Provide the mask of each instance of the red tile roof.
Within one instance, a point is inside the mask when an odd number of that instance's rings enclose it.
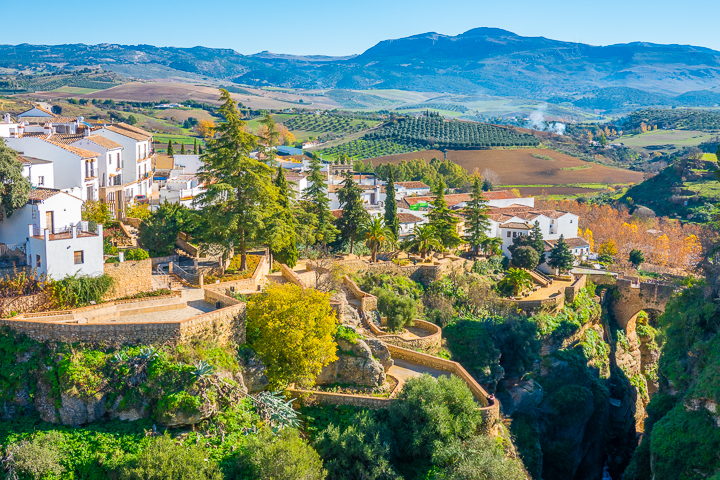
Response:
[[[526,223],[512,222],[508,222],[500,225],[500,228],[514,229],[529,230],[532,228],[531,226]]]
[[[397,216],[398,214],[399,223],[403,224],[418,223],[423,221],[423,218],[414,215],[409,213],[398,212]]]
[[[62,192],[58,189],[54,189],[38,187],[34,187],[36,188],[32,188],[28,197],[28,203],[33,203],[42,201]]]
[[[570,248],[589,248],[589,243],[580,237],[574,238],[566,238],[564,239]],[[544,240],[545,246],[545,251],[550,251],[556,244],[558,240]]]
[[[430,187],[422,182],[418,181],[410,181],[408,182],[395,182],[396,187],[397,186],[402,186],[403,188],[410,189],[429,189]]]

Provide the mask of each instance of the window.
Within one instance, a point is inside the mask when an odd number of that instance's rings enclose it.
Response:
[[[82,251],[75,251],[74,254],[74,264],[83,264],[84,262],[84,252]]]
[[[36,255],[36,263],[35,267],[37,268],[41,268],[41,259],[40,255]]]
[[[507,233],[507,237],[510,238],[511,237],[511,233],[509,230]]]
[[[512,232],[512,237],[515,238],[517,237],[517,232]]]
[[[573,221],[571,218],[570,223],[573,223]]]
[[[44,184],[44,176],[39,176],[38,178],[38,182],[37,182],[39,186],[45,185]]]

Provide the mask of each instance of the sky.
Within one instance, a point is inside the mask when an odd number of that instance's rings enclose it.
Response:
[[[293,1],[203,0],[128,0],[97,2],[19,2],[12,0],[0,0],[0,7],[6,19],[14,18],[18,21],[4,22],[0,34],[0,44],[19,44],[114,43],[127,45],[146,44],[158,46],[231,48],[243,54],[250,54],[262,51],[303,55],[341,55],[360,54],[380,41],[428,32],[455,35],[477,27],[502,28],[524,36],[542,36],[553,39],[599,45],[639,41],[696,45],[720,50],[720,30],[716,24],[720,14],[719,0],[550,0],[523,0],[503,1],[491,0],[317,0]]]

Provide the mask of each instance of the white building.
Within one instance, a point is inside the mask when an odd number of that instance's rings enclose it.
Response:
[[[395,182],[394,184],[396,201],[408,196],[428,196],[430,193],[430,187],[422,182],[416,181],[409,182]],[[380,193],[380,202],[384,202],[386,198],[386,187],[382,186]]]
[[[147,196],[151,193],[152,181],[152,162],[154,155],[152,148],[152,134],[143,130],[124,123],[119,123],[93,128],[91,134],[102,136],[122,146],[121,156],[122,160],[122,191],[126,202],[130,202],[138,196]],[[115,188],[113,192],[119,189]]]
[[[94,275],[103,273],[103,246],[102,225],[94,232],[89,232],[87,222],[81,222],[81,208],[83,201],[59,190],[44,188],[36,188],[31,191],[27,204],[0,223],[0,242],[12,248],[24,244],[27,264],[36,270],[39,275],[45,274],[57,280],[73,274]]]
[[[588,242],[578,236],[577,238],[572,238],[564,239],[568,245],[570,250],[576,258],[576,263],[579,261],[588,259],[590,255],[590,246]],[[558,271],[547,264],[551,252],[558,240],[545,240],[545,252],[542,263],[538,265],[538,269],[543,272],[548,274],[555,275],[559,273]]]
[[[17,115],[18,119],[21,119],[25,117],[42,117],[49,118],[57,116],[49,110],[39,105],[37,105]]]
[[[428,219],[426,218],[420,217],[410,213],[398,213],[399,227],[399,236],[403,237],[408,235],[414,230],[415,226],[423,224],[428,223]]]
[[[176,154],[173,156],[174,162],[174,169],[183,169],[184,174],[189,174],[194,175],[198,173],[200,169],[204,164],[200,158],[200,155],[190,154],[180,155],[182,154]]]
[[[98,166],[98,173],[99,187],[103,188],[110,186],[122,185],[122,172],[123,168],[122,161],[122,154],[123,146],[107,138],[100,135],[88,135],[72,142],[72,146],[95,152],[99,155]],[[100,200],[107,201],[103,196]]]
[[[6,145],[17,151],[22,157],[31,157],[53,162],[54,187],[63,190],[71,191],[79,194],[83,201],[88,200],[98,200],[99,191],[97,162],[100,155],[95,152],[61,143],[69,140],[63,135],[48,135],[41,133],[24,133],[16,138],[5,138]]]
[[[48,160],[39,159],[34,157],[19,156],[18,159],[22,164],[22,173],[30,182],[33,187],[55,188],[54,181],[54,170],[53,163]]]

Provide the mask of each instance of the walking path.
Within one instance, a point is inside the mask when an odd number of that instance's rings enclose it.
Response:
[[[187,303],[186,307],[181,309],[156,312],[125,316],[109,320],[109,322],[116,323],[144,323],[149,321],[156,322],[174,322],[183,320],[207,313],[215,310],[215,305],[204,301],[204,291],[200,289],[182,288],[182,294],[181,301]]]
[[[401,359],[394,359],[394,365],[386,372],[399,380],[404,381],[411,378],[418,377],[424,374],[428,374],[435,378],[442,376],[449,377],[451,374],[449,372],[436,369],[409,362]]]

